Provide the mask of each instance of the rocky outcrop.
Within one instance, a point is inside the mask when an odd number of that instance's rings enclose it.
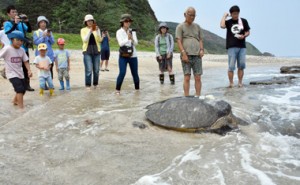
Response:
[[[300,66],[283,66],[280,68],[280,72],[286,74],[300,73]]]
[[[293,78],[294,79],[297,77],[293,76],[285,76],[283,77],[275,77],[271,79],[264,80],[254,81],[250,82],[250,85],[265,85],[280,84],[284,84],[291,83]]]

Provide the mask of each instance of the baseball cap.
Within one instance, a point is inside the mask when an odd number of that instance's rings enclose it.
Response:
[[[38,45],[38,51],[43,50],[47,50],[47,45],[44,43],[42,43]]]
[[[62,45],[66,44],[65,43],[65,40],[62,38],[58,38],[57,43],[57,44]]]

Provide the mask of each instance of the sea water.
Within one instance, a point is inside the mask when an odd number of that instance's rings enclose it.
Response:
[[[252,86],[248,85],[251,80],[268,79],[279,75],[279,64],[263,66],[248,66],[245,75],[245,87],[226,88],[227,84],[226,68],[213,68],[205,69],[202,79],[203,83],[202,95],[227,101],[232,105],[233,113],[249,123],[223,136],[210,133],[184,133],[166,130],[153,125],[145,119],[145,107],[149,104],[182,94],[182,73],[176,73],[176,85],[172,86],[168,84],[160,85],[157,76],[153,75],[153,69],[147,69],[141,77],[143,85],[140,91],[135,92],[130,78],[125,80],[121,96],[113,95],[114,87],[111,80],[102,80],[99,90],[86,91],[82,88],[73,87],[71,92],[58,92],[57,96],[50,98],[46,96],[26,101],[26,111],[22,112],[12,109],[9,100],[1,101],[0,113],[0,184],[91,184],[118,185],[122,184],[147,185],[192,185],[207,184],[226,185],[261,184],[265,185],[280,184],[296,185],[300,183],[300,107],[300,95],[299,79],[295,79],[292,84],[263,86]],[[140,122],[146,124],[148,128],[142,129],[133,127],[132,122]],[[191,86],[191,93],[194,93],[193,80]]]
[[[212,88],[208,93],[224,98],[232,104],[234,113],[251,124],[247,126],[240,126],[240,130],[236,132],[232,132],[223,137],[208,136],[206,139],[199,141],[199,144],[192,146],[185,152],[173,158],[172,162],[162,170],[152,174],[148,174],[143,176],[133,184],[138,185],[161,185],[184,184],[194,185],[203,184],[209,184],[230,185],[235,184],[239,185],[244,184],[258,184],[267,185],[280,184],[295,185],[300,183],[300,85],[300,80],[296,79],[292,85],[247,86],[241,89],[236,89]],[[278,73],[278,66],[274,67],[250,68],[245,76],[246,85],[251,80],[258,80],[281,76],[285,76]],[[203,77],[204,84],[214,86],[222,77],[215,77],[213,82],[205,82],[205,77]]]

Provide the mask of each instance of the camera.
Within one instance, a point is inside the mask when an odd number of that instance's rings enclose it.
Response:
[[[21,14],[17,16],[20,18],[18,19],[25,20],[27,19],[27,16],[24,14]]]
[[[132,32],[136,32],[136,29],[130,28],[129,31],[129,33],[133,34],[132,33]]]

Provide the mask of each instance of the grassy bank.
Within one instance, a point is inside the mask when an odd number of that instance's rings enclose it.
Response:
[[[72,49],[81,50],[82,48],[82,43],[81,38],[79,34],[65,34],[53,33],[54,35],[55,40],[56,40],[61,37],[65,39],[66,41],[66,48],[68,49]],[[154,51],[154,43],[150,41],[139,40],[139,45],[138,43],[137,49],[140,51]],[[118,50],[119,46],[118,46],[116,38],[111,38],[110,42],[110,46],[111,50],[116,51]],[[57,48],[57,45],[55,44],[54,43],[53,48]]]

